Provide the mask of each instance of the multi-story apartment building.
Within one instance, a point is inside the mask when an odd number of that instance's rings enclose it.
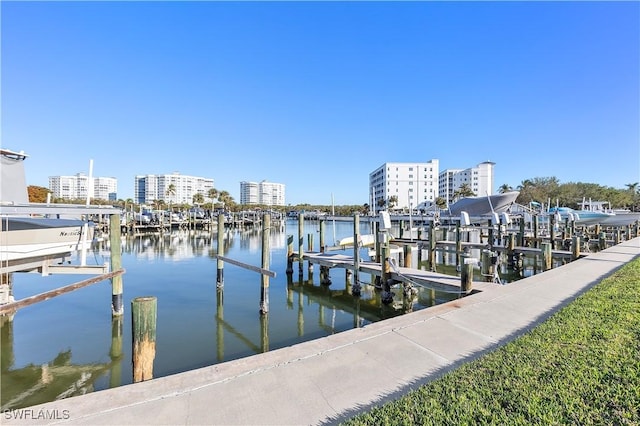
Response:
[[[494,169],[495,163],[488,161],[481,163],[474,167],[466,169],[447,169],[441,172],[439,176],[439,183],[438,188],[439,192],[439,196],[445,199],[447,203],[455,202],[455,198],[454,194],[462,185],[466,184],[475,195],[492,195],[494,184]]]
[[[410,208],[414,209],[419,205],[427,201],[434,202],[438,194],[439,160],[433,159],[423,163],[385,163],[369,174],[369,189],[371,210],[375,215],[379,210],[387,208],[390,199],[395,196],[397,200],[393,208],[400,209]]]
[[[141,204],[150,204],[157,200],[170,204],[193,203],[193,197],[197,194],[201,194],[206,202],[210,202],[209,197],[210,190],[214,188],[214,180],[209,178],[182,175],[177,172],[171,174],[157,175],[139,175],[135,177],[134,191],[135,202]]]
[[[391,197],[395,196],[398,200],[394,205],[394,209],[414,209],[426,202],[434,203],[437,197],[443,198],[448,204],[454,201],[454,194],[464,183],[477,195],[489,195],[493,194],[495,163],[488,161],[479,164],[475,167],[464,169],[449,169],[439,172],[439,160],[433,159],[425,163],[385,163],[369,175],[369,189],[371,210],[375,213],[380,210],[388,207],[388,203]]]
[[[49,176],[49,188],[54,198],[59,198],[71,200],[86,199],[88,194],[90,199],[96,199],[114,201],[117,199],[117,179],[110,177],[97,177],[91,178],[81,173],[71,176]]]
[[[255,204],[260,204],[270,206],[285,206],[285,185],[280,183],[274,183],[265,181],[255,182],[242,181],[240,184],[240,204],[246,205]]]

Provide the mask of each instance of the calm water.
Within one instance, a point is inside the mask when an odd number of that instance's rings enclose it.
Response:
[[[224,289],[220,291],[216,289],[217,235],[212,239],[207,231],[177,231],[164,237],[148,235],[123,239],[124,295],[125,313],[121,320],[111,321],[111,282],[107,280],[21,309],[14,316],[2,318],[1,409],[15,409],[61,398],[132,383],[131,342],[131,299],[141,296],[156,296],[158,312],[154,377],[161,377],[292,345],[365,325],[387,318],[422,309],[457,298],[458,294],[437,292],[423,288],[410,300],[404,298],[399,288],[391,305],[381,304],[379,292],[372,286],[364,284],[360,298],[353,297],[343,269],[330,270],[331,286],[321,285],[318,264],[310,273],[305,263],[301,280],[295,263],[293,275],[288,278],[286,272],[287,235],[298,236],[298,221],[289,221],[275,226],[271,233],[270,269],[278,275],[270,279],[269,312],[264,316],[259,314],[261,277],[258,273],[226,263],[224,271]],[[261,266],[262,233],[257,230],[228,230],[225,239],[225,256],[255,266]],[[55,275],[44,277],[37,274],[15,273],[13,279],[13,292],[16,300],[86,279],[85,275]],[[353,235],[353,224],[348,222],[326,223],[325,242],[330,245],[341,238]],[[102,264],[109,261],[107,247],[97,246],[87,257],[87,264]],[[304,231],[306,244],[308,234],[313,234],[316,251],[319,243],[319,224],[307,220]],[[369,224],[361,223],[361,233],[370,233]],[[372,276],[360,276],[361,281],[371,283]],[[369,259],[364,249],[360,257]]]

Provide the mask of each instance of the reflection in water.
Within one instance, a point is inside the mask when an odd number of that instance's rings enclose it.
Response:
[[[360,274],[362,285],[359,297],[354,297],[352,273],[343,269],[320,269],[293,267],[293,274],[287,274],[287,240],[290,235],[297,242],[298,221],[271,224],[269,239],[269,270],[276,272],[276,277],[270,279],[265,293],[261,275],[226,262],[223,287],[216,286],[218,242],[217,230],[178,230],[164,234],[123,237],[122,245],[122,266],[127,270],[123,278],[125,315],[111,320],[111,283],[96,284],[35,305],[10,316],[1,317],[1,409],[15,409],[70,396],[132,383],[130,301],[139,296],[155,296],[158,300],[156,350],[153,372],[156,378],[257,354],[337,333],[449,301],[459,297],[458,293],[447,293],[419,287],[413,292],[405,292],[401,286],[392,288],[393,300],[390,304],[381,303],[381,291],[373,285],[375,278]],[[262,265],[262,232],[260,228],[226,229],[222,240],[225,257],[258,267]],[[13,291],[17,299],[74,282],[69,276],[42,277],[29,274],[14,274]],[[109,239],[96,244],[88,258],[101,265],[108,260]],[[448,254],[438,253],[437,271],[457,275],[455,258]],[[334,240],[353,235],[353,223],[341,222],[331,232]],[[319,224],[309,220],[305,225],[303,241],[319,241]],[[536,259],[524,260],[515,275],[525,276],[540,265]],[[268,312],[261,312],[261,301],[268,297]],[[369,223],[361,223],[361,234],[370,233]],[[509,273],[506,260],[501,266],[501,275]],[[418,254],[414,252],[413,265],[418,265]],[[367,250],[363,249],[360,258],[367,259]],[[427,269],[424,260],[419,266]]]
[[[83,394],[94,391],[94,382],[101,376],[111,371],[112,376],[120,364],[120,359],[116,358],[110,363],[101,363],[78,365],[71,362],[71,350],[61,351],[50,361],[39,365],[29,364],[21,368],[13,369],[14,356],[13,349],[13,315],[0,316],[1,325],[2,365],[1,398],[0,411],[17,409],[55,400]],[[121,347],[121,342],[115,337],[113,345]]]

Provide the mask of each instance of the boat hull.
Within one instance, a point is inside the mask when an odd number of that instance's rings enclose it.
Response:
[[[1,217],[2,229],[0,233],[0,261],[7,261],[54,255],[76,251],[84,247],[87,236],[84,231],[86,222],[70,219]]]
[[[465,211],[470,217],[478,217],[487,216],[496,213],[506,212],[514,203],[519,194],[518,190],[504,193],[487,196],[467,197],[461,199],[450,205],[447,213],[452,216],[459,216]]]

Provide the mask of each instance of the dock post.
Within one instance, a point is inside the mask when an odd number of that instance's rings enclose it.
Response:
[[[572,260],[577,260],[580,256],[580,237],[579,237],[575,235],[572,238]]]
[[[307,234],[307,245],[309,253],[314,251],[314,237],[312,233],[308,233],[310,234]]]
[[[225,217],[223,214],[219,214],[218,217],[217,242],[217,252],[218,256],[224,256],[224,239]],[[217,267],[216,284],[217,288],[222,288],[224,285],[224,275],[223,271],[224,267],[224,263],[219,257],[217,260]]]
[[[287,264],[286,273],[288,274],[292,274],[293,272],[293,235],[288,235],[287,238]]]
[[[138,297],[132,300],[132,341],[133,383],[153,379],[153,365],[155,356],[156,340],[157,302],[157,298],[152,296],[146,297]]]
[[[539,239],[539,217],[540,216],[536,215],[533,218],[533,230],[534,244],[534,248],[538,248],[540,247],[538,237]]]
[[[556,222],[556,214],[548,216],[550,220],[549,225],[549,230],[551,249],[555,249],[556,247],[556,232],[555,228]]]
[[[515,248],[515,237],[513,234],[509,233],[507,236],[507,252],[509,255],[513,255]]]
[[[431,222],[429,229],[429,238],[428,236],[429,241],[428,252],[428,262],[430,271],[435,272],[436,268],[436,244],[437,240],[436,235],[436,227],[434,222]]]
[[[489,250],[482,250],[481,255],[481,275],[486,278],[484,280],[489,281],[493,275],[491,259],[492,252]]]
[[[268,270],[270,265],[269,256],[270,258],[270,235],[271,217],[269,213],[264,213],[262,218],[263,222],[262,243],[262,267],[264,270]],[[260,314],[263,315],[267,314],[269,310],[269,276],[265,274],[261,274],[261,291]]]
[[[331,280],[329,274],[329,267],[325,266],[320,266],[320,284],[325,285],[331,285]]]
[[[121,235],[120,218],[119,214],[110,214],[110,253],[111,257],[110,262],[111,272],[122,269],[121,246]],[[117,275],[111,278],[112,286],[112,300],[111,304],[112,310],[112,316],[118,316],[123,315],[124,311],[123,302],[123,283],[121,275]]]
[[[358,213],[354,213],[353,241],[353,251],[354,273],[354,283],[352,293],[354,295],[361,295],[361,287],[359,279],[359,267],[360,263],[359,254],[359,247],[358,243],[360,232],[360,217]]]
[[[410,245],[405,245],[404,248],[404,266],[408,268],[412,268],[412,251],[413,247]]]
[[[543,271],[547,271],[551,269],[552,267],[552,244],[549,242],[545,242],[541,243],[541,251],[543,262]]]
[[[599,233],[598,231],[598,244],[599,250],[603,250],[606,249],[606,235],[604,231],[600,231]]]
[[[298,217],[298,257],[299,275],[303,275],[303,265],[304,243],[303,231],[304,227],[304,213],[300,213]]]
[[[525,222],[524,218],[521,218],[519,222],[519,231],[517,241],[517,245],[521,247],[522,247],[526,244],[524,244],[525,240]]]
[[[323,253],[325,252],[325,220],[321,218],[320,223],[320,231],[319,240],[320,248],[320,252]]]
[[[494,243],[495,239],[494,234],[494,225],[491,219],[488,219],[488,243],[490,250],[493,250]]]
[[[308,233],[307,236],[308,251],[313,253],[314,249],[314,242],[313,233]],[[312,273],[314,268],[312,262],[309,260],[307,264],[308,270],[311,274]]]
[[[472,290],[473,268],[473,263],[468,262],[469,256],[467,255],[462,255],[463,263],[461,269],[461,292],[467,296]]]
[[[461,262],[462,245],[461,228],[459,221],[456,225],[456,232],[455,236],[456,240],[455,242],[456,252],[456,266],[460,266]]]

